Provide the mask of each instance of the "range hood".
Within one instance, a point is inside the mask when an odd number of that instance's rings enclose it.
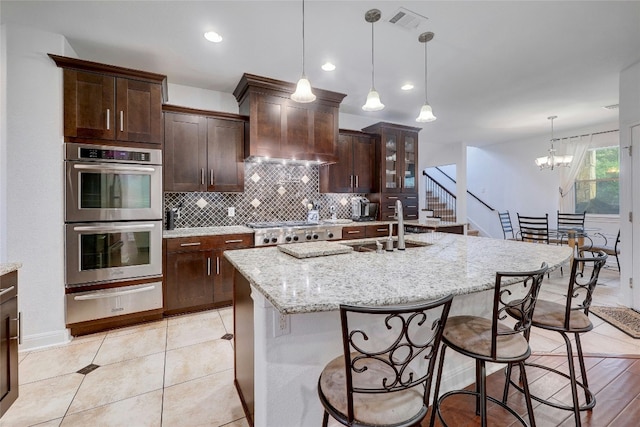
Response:
[[[313,103],[298,103],[290,99],[290,95],[295,91],[295,84],[260,76],[244,73],[234,92],[241,114],[249,116],[249,128],[247,133],[249,137],[245,139],[245,159],[252,161],[262,160],[269,161],[285,161],[324,163],[336,163],[337,155],[339,105],[346,95],[334,92],[312,88],[317,97]]]

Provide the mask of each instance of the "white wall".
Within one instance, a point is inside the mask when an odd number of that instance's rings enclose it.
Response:
[[[628,220],[628,212],[633,212],[636,225],[640,219],[640,163],[640,95],[640,60],[622,72],[620,76],[620,89],[619,108],[621,159],[621,219],[620,223],[621,231],[621,284],[620,303],[640,310],[640,263],[632,263],[634,253],[640,255],[640,228]],[[629,157],[624,147],[630,146],[632,142],[634,147],[633,156]],[[631,277],[635,278],[635,287],[631,287],[629,282]],[[635,127],[635,140],[633,141],[631,127]]]
[[[2,85],[6,90],[6,123],[6,138],[2,142],[2,150],[6,152],[6,174],[1,186],[6,193],[6,223],[0,223],[0,234],[6,246],[6,261],[21,261],[24,265],[19,271],[19,309],[21,313],[23,339],[22,350],[63,342],[68,339],[64,318],[63,166],[62,141],[62,72],[46,54],[51,53],[69,56],[75,55],[63,36],[7,24],[5,29],[6,69]]]
[[[6,226],[7,204],[6,184],[7,176],[6,139],[6,122],[7,118],[6,97],[6,91],[7,87],[6,80],[6,66],[7,62],[6,55],[6,25],[0,25],[0,262],[7,262],[6,236],[7,224]]]
[[[169,104],[182,106],[192,108],[238,114],[239,109],[238,104],[233,94],[220,92],[176,84],[168,83],[168,98]]]

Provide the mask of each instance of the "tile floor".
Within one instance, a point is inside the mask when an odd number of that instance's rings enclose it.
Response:
[[[20,397],[0,421],[1,427],[44,426],[206,426],[247,427],[247,423],[233,384],[233,342],[220,338],[227,333],[233,333],[233,315],[231,307],[171,318],[143,325],[80,337],[65,345],[36,351],[19,353]],[[585,352],[603,354],[640,354],[640,340],[636,340],[592,315],[594,330],[584,336],[583,345]],[[620,284],[618,270],[604,269],[598,286],[593,304],[617,306],[616,292]],[[563,353],[565,348],[558,334],[533,331],[531,345],[535,353]],[[554,271],[543,286],[540,297],[551,300],[561,300],[569,275]],[[86,375],[75,372],[91,364],[100,366]]]

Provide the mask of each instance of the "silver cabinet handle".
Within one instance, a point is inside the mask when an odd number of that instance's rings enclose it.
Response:
[[[182,247],[197,246],[201,245],[201,242],[194,242],[192,243],[181,243],[180,246]]]
[[[22,327],[21,316],[21,312],[18,312],[18,314],[17,318],[12,318],[9,320],[13,321],[17,321],[18,325],[18,332],[17,337],[12,337],[12,339],[16,339],[18,340],[18,344],[21,345],[22,343]]]
[[[140,224],[136,225],[122,225],[86,226],[77,226],[72,229],[75,231],[90,231],[105,232],[126,231],[141,230],[148,229],[152,229],[157,226],[154,224]]]
[[[347,234],[358,234],[362,231],[357,231],[358,230],[354,231],[347,231]]]
[[[214,171],[212,168],[210,171],[210,185],[214,186]]]
[[[0,296],[4,295],[4,294],[8,293],[14,289],[15,289],[15,286],[11,286],[11,287],[3,289],[0,289]]]
[[[205,183],[205,171],[203,167],[201,170],[201,184],[204,185]]]
[[[241,239],[235,239],[233,240],[226,240],[225,242],[226,244],[233,243],[240,243],[244,241]]]
[[[417,205],[408,205],[405,207],[410,208],[417,208]]]
[[[121,110],[120,113],[120,131],[122,132],[125,130],[123,129],[124,115],[123,110]]]
[[[388,199],[398,199],[398,197],[396,196],[387,196]]]
[[[115,292],[99,292],[83,295],[75,296],[73,300],[79,301],[101,299],[110,298],[125,295],[143,292],[150,291],[155,289],[156,285],[151,285],[141,288],[133,289]]]
[[[415,196],[406,196],[406,199],[417,199],[417,197]]]
[[[379,228],[375,230],[379,232],[384,232],[389,231],[385,228]]]
[[[356,177],[356,187],[359,187],[359,175],[354,176]]]
[[[352,175],[350,175],[350,187],[354,187],[354,176]]]
[[[219,275],[220,273],[220,259],[217,255],[216,260],[216,275]]]
[[[78,164],[74,164],[74,169],[85,170],[98,170],[107,172],[118,171],[146,172],[155,172],[157,168],[149,167],[128,166],[110,165],[104,165],[100,164],[92,165]]]
[[[107,109],[106,112],[106,129],[109,130],[110,130],[110,109]]]
[[[211,274],[211,258],[208,257],[207,260],[207,275],[210,276]]]

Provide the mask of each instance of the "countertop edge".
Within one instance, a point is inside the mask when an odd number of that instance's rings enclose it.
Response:
[[[9,262],[7,263],[0,263],[0,276],[3,275],[8,274],[12,272],[17,270],[23,266],[22,262]]]

